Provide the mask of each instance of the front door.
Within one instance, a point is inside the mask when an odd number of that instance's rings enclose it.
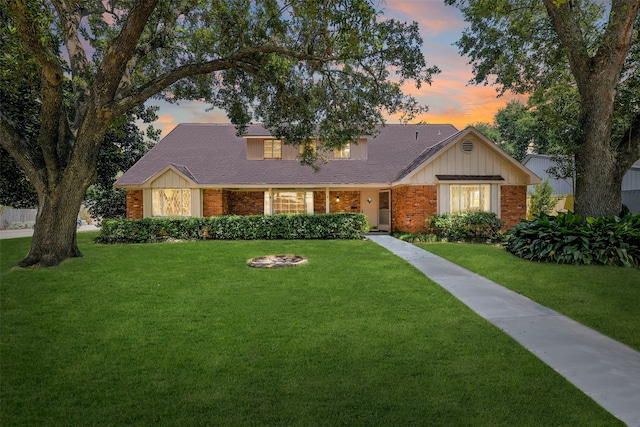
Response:
[[[389,231],[390,229],[391,220],[390,191],[380,191],[378,195],[379,201],[378,227],[380,230]]]
[[[369,189],[365,188],[360,191],[360,198],[361,211],[367,218],[369,227],[374,230],[378,228],[378,189]]]

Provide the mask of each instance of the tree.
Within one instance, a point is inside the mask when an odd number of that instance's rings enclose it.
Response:
[[[39,125],[35,136],[26,135],[12,117],[0,110],[0,144],[20,165],[38,193],[38,214],[31,249],[19,265],[53,266],[69,257],[80,256],[75,239],[75,218],[87,187],[95,181],[97,160],[104,135],[113,120],[155,96],[170,100],[199,98],[225,110],[241,134],[252,119],[261,119],[274,134],[293,144],[304,144],[311,137],[320,137],[328,148],[339,147],[363,134],[374,133],[385,112],[412,115],[422,110],[415,99],[404,95],[399,88],[408,78],[419,86],[430,81],[437,68],[427,66],[420,50],[422,42],[416,25],[382,18],[368,0],[295,1],[284,4],[275,0],[252,2],[245,0],[135,0],[90,2],[51,0],[11,0],[0,4],[1,28],[4,60],[16,71],[26,63],[35,68],[40,79],[31,86],[39,93]],[[7,72],[0,84],[8,87],[21,77]],[[71,79],[71,102],[65,101],[65,75]]]
[[[124,189],[114,189],[113,185],[118,175],[128,169],[147,152],[150,148],[159,138],[159,134],[152,126],[148,126],[146,136],[140,132],[135,123],[136,118],[140,116],[130,112],[111,125],[105,136],[100,152],[97,165],[97,180],[89,187],[85,200],[85,204],[92,216],[105,218],[124,217],[126,210]],[[38,195],[25,174],[16,162],[4,149],[0,148],[0,206],[11,206],[15,208],[38,208]],[[8,99],[8,97],[1,97],[0,105]]]
[[[520,161],[525,157],[530,146],[537,147],[539,153],[541,148],[546,146],[545,137],[538,127],[538,124],[528,107],[517,100],[508,102],[505,108],[499,110],[495,117],[496,126],[505,142],[507,152]]]
[[[499,130],[494,124],[486,122],[479,122],[474,124],[468,125],[474,127],[493,142],[497,145],[501,145],[503,140]]]
[[[24,173],[20,168],[15,161],[5,150],[0,148],[0,206],[10,206],[17,209],[31,209],[37,207],[37,196],[33,187]]]
[[[99,153],[96,173],[97,177],[95,182],[88,188],[84,203],[92,217],[101,219],[110,218],[124,218],[126,214],[126,191],[122,189],[117,189],[113,186],[118,176],[133,166],[159,139],[160,133],[151,126],[147,128],[146,134],[140,131],[136,124],[136,119],[141,119],[144,123],[149,123],[157,119],[156,113],[157,108],[137,108],[135,112],[128,113],[113,122],[107,131]]]
[[[610,2],[571,0],[499,0],[493,3],[476,0],[445,0],[448,4],[457,6],[470,24],[457,44],[461,52],[470,57],[476,83],[488,83],[491,75],[502,92],[509,90],[518,93],[542,93],[547,95],[561,84],[576,90],[578,105],[574,132],[566,136],[573,139],[565,142],[575,156],[576,179],[575,186],[575,211],[584,216],[609,216],[619,214],[621,207],[621,185],[624,174],[640,156],[640,68],[638,40],[640,0],[614,0]]]
[[[533,191],[529,190],[528,193],[530,200],[529,214],[532,216],[551,213],[558,201],[560,197],[553,197],[553,188],[549,185],[548,179],[544,179],[542,183],[536,184]]]

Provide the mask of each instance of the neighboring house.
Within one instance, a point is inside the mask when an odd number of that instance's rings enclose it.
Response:
[[[550,176],[547,170],[555,164],[551,156],[538,154],[530,154],[525,157],[522,162],[527,168],[543,179],[548,179],[550,185],[553,189],[553,196],[564,196],[564,201],[560,201],[556,209],[562,209],[573,210],[573,203],[574,183],[572,178],[562,179],[557,179]],[[622,203],[626,205],[633,213],[640,213],[640,161],[636,161],[632,166],[628,172],[624,175],[622,185]],[[533,185],[528,189],[533,191]],[[568,200],[568,204],[563,203]]]
[[[355,144],[325,153],[328,161],[315,173],[310,166],[302,166],[297,158],[299,149],[276,140],[260,125],[250,125],[245,137],[238,137],[232,124],[180,124],[164,138],[117,181],[115,186],[127,189],[127,218],[268,214],[290,212],[309,213],[360,212],[367,215],[370,227],[385,230],[408,232],[425,231],[425,220],[434,214],[478,210],[495,212],[510,226],[526,215],[526,185],[540,182],[539,178],[472,127],[459,131],[451,125],[386,125],[375,138],[364,136]],[[321,142],[317,142],[317,149],[322,150]]]

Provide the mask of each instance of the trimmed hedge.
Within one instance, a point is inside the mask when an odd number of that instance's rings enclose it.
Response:
[[[147,218],[134,220],[122,219],[110,219],[102,222],[100,235],[96,239],[96,243],[137,243],[158,242],[168,240],[230,240],[313,239],[359,239],[368,229],[366,216],[362,214],[343,213],[309,215],[299,214],[291,214],[240,216],[226,216],[182,218]]]
[[[542,215],[516,225],[504,234],[508,237],[506,249],[515,255],[528,260],[566,264],[598,264],[636,267],[640,267],[640,214],[632,215],[628,214],[622,218],[614,217],[593,218],[589,217],[584,220],[578,215],[568,212],[554,217]]]
[[[426,220],[426,226],[428,231],[441,239],[451,241],[486,242],[501,242],[503,238],[501,231],[504,227],[504,223],[495,213],[489,212],[468,212],[455,215],[445,214],[432,216]]]

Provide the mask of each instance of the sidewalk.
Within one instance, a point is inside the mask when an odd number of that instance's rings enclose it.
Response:
[[[420,248],[387,235],[367,235],[369,239],[404,259],[465,304],[518,342],[608,411],[631,427],[640,427],[640,353],[626,346],[527,298]]]
[[[0,230],[0,239],[7,239],[25,237],[29,237],[33,235],[33,229],[21,229],[17,230]],[[91,231],[99,230],[99,228],[94,225],[84,225],[78,228],[78,232]]]

